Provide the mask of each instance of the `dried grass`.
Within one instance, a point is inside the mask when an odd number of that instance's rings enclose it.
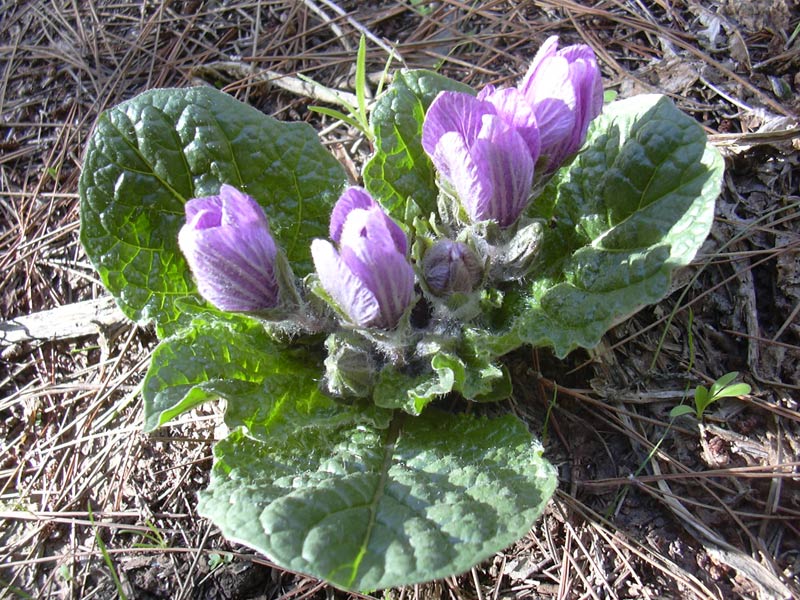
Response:
[[[105,295],[78,243],[77,184],[83,147],[99,112],[150,87],[217,84],[264,112],[326,128],[324,140],[355,174],[369,151],[354,132],[308,111],[309,98],[287,92],[263,74],[306,75],[332,89],[352,91],[354,49],[362,32],[370,39],[368,72],[378,77],[391,53],[404,66],[434,68],[473,85],[508,83],[523,71],[539,44],[551,33],[593,45],[601,59],[607,84],[624,96],[643,91],[664,91],[705,126],[727,157],[728,172],[714,230],[692,268],[677,276],[673,295],[612,330],[599,348],[558,363],[545,350],[512,355],[517,394],[507,405],[547,438],[547,454],[560,470],[561,488],[531,535],[464,576],[388,593],[392,598],[540,598],[762,597],[798,596],[800,490],[798,483],[800,352],[800,257],[797,134],[792,116],[797,114],[797,8],[788,2],[602,1],[591,4],[565,0],[460,2],[334,2],[330,0],[139,3],[94,0],[5,2],[0,7],[0,309],[3,320]],[[2,451],[0,465],[0,597],[108,598],[117,595],[112,569],[130,598],[321,598],[332,593],[323,583],[273,568],[265,559],[227,542],[195,512],[195,492],[205,484],[219,411],[210,405],[153,436],[142,435],[138,389],[156,339],[148,329],[123,322],[78,339],[6,346],[0,370]],[[752,396],[713,407],[701,427],[682,419],[670,425],[667,412],[693,389],[733,369],[755,387]],[[236,70],[217,68],[234,61]]]

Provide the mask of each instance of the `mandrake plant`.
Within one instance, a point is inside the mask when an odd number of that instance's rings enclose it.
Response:
[[[229,435],[215,445],[211,481],[199,496],[199,511],[219,526],[227,538],[251,546],[285,568],[307,573],[347,590],[369,590],[411,584],[463,572],[526,534],[555,490],[556,474],[524,423],[511,414],[496,419],[473,415],[469,405],[508,399],[514,387],[501,357],[522,345],[550,347],[559,358],[578,347],[592,348],[609,328],[668,293],[671,272],[691,261],[710,230],[724,165],[700,127],[663,96],[644,95],[604,105],[600,74],[592,51],[584,45],[559,48],[557,38],[548,39],[517,86],[479,92],[429,71],[401,71],[374,107],[369,122],[375,151],[363,169],[363,187],[347,187],[345,172],[306,124],[281,123],[213,88],[150,90],[103,113],[87,147],[80,184],[82,242],[104,284],[130,319],[153,324],[160,339],[143,385],[145,430],[151,431],[203,402],[224,398]],[[446,394],[461,401],[446,404],[433,402]]]

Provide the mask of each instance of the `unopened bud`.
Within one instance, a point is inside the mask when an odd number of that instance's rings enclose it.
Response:
[[[219,195],[191,199],[185,206],[187,222],[180,230],[178,238],[179,245],[195,277],[200,295],[220,310],[236,312],[259,311],[276,307],[279,301],[279,287],[274,268],[278,250],[269,230],[267,218],[261,206],[251,197],[228,185],[222,185]]]
[[[422,261],[422,267],[425,280],[431,292],[439,296],[445,296],[455,292],[467,293],[472,292],[482,279],[482,266],[480,260],[466,244],[449,240],[441,240],[433,245],[425,254]]]
[[[351,337],[345,334],[332,334],[327,338],[325,343],[328,355],[324,362],[326,373],[326,385],[329,392],[335,396],[346,397],[365,397],[370,395],[375,384],[376,367],[375,362],[369,350],[363,347],[363,339]]]

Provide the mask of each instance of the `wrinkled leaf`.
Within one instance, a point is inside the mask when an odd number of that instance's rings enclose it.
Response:
[[[308,125],[282,123],[212,88],[184,89],[163,89],[146,92],[101,114],[87,149],[79,186],[81,198],[81,240],[100,277],[126,315],[140,322],[155,320],[160,333],[168,334],[177,330],[175,300],[195,292],[194,283],[177,245],[177,234],[184,221],[183,203],[194,197],[218,193],[221,183],[229,183],[253,196],[266,208],[274,235],[287,252],[296,274],[301,276],[311,270],[309,244],[312,237],[325,237],[329,211],[345,181],[344,171],[322,145]]]
[[[402,410],[412,415],[419,415],[425,407],[437,397],[448,393],[453,390],[454,374],[450,368],[446,366],[414,375],[402,371],[388,364],[380,373],[377,384],[373,392],[373,399],[376,405],[381,407]]]
[[[280,566],[316,576],[348,590],[369,590],[416,583],[460,573],[526,534],[556,487],[555,473],[521,421],[512,416],[492,420],[428,411],[416,419],[399,415],[387,430],[368,427],[331,427],[323,432],[302,433],[277,443],[259,443],[234,432],[215,447],[215,464],[208,489],[200,494],[199,512],[218,524],[226,537],[260,550]]]
[[[398,73],[384,96],[377,101],[371,116],[371,124],[375,138],[375,152],[365,167],[363,175],[366,188],[387,210],[395,219],[405,220],[407,199],[413,198],[425,216],[436,210],[438,193],[435,183],[435,171],[431,162],[423,150],[421,140],[422,125],[426,111],[439,92],[448,90],[475,94],[473,90],[465,85],[429,71],[413,70]]]
[[[438,371],[448,370],[453,373],[453,390],[458,392],[466,399],[480,402],[487,401],[497,401],[507,398],[512,392],[510,377],[506,369],[493,363],[476,361],[465,362],[462,358],[455,354],[443,352],[439,352],[433,358],[431,362],[433,368]]]
[[[549,223],[529,283],[506,294],[503,307],[490,317],[489,331],[473,327],[466,336],[476,356],[499,356],[523,344],[552,347],[561,358],[576,347],[593,347],[610,327],[626,318],[645,305],[660,300],[669,290],[671,271],[690,262],[709,233],[723,174],[723,159],[708,142],[702,128],[662,96],[650,95],[631,98],[609,105],[592,126],[586,146],[570,167],[562,171],[530,209],[530,216],[546,219]]]
[[[384,367],[381,371],[373,395],[373,399],[376,405],[381,407],[402,410],[412,415],[419,415],[425,407],[438,397],[453,391],[459,392],[466,399],[480,401],[496,401],[508,397],[511,392],[511,382],[507,371],[489,362],[474,361],[468,364],[456,354],[437,347],[431,350],[430,370],[420,367],[401,369],[391,366]],[[414,374],[415,369],[423,372]]]
[[[321,393],[317,383],[321,370],[321,359],[302,346],[287,348],[270,339],[260,324],[242,317],[223,320],[199,317],[193,320],[191,327],[162,341],[154,352],[143,388],[145,411],[145,431],[151,431],[201,403],[221,398],[227,400],[225,421],[229,428],[246,427],[248,434],[261,439],[276,439],[294,434],[302,428],[315,428],[343,423],[368,422],[385,427],[388,423],[388,412],[342,405]]]

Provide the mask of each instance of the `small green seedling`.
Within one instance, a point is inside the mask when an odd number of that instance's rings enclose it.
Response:
[[[145,525],[149,531],[145,532],[125,529],[120,532],[129,533],[141,536],[142,541],[134,543],[132,546],[135,548],[162,549],[167,548],[168,544],[166,538],[160,530],[148,520],[146,520]]]
[[[360,39],[356,60],[355,86],[357,106],[354,106],[341,97],[339,101],[349,114],[344,113],[338,110],[319,106],[308,106],[309,110],[340,120],[354,127],[363,133],[371,142],[374,138],[369,122],[366,92],[367,87],[366,76],[366,38],[362,35]],[[298,76],[302,79],[312,83],[316,83],[306,77]],[[392,58],[391,56],[386,66],[387,71]]]
[[[432,14],[433,9],[430,4],[427,0],[411,0],[411,4],[414,10],[418,12],[420,15],[425,16]]]
[[[233,554],[226,552],[211,552],[208,558],[208,562],[209,568],[212,572],[221,567],[225,565],[230,564],[233,560]]]
[[[682,415],[694,413],[697,419],[701,420],[706,409],[709,405],[718,400],[723,398],[740,396],[750,393],[752,387],[745,383],[731,384],[738,375],[737,370],[726,374],[717,379],[709,389],[702,385],[698,385],[695,390],[694,401],[694,408],[686,404],[682,404],[673,408],[670,412],[670,417],[675,418]]]
[[[117,591],[119,600],[128,600],[123,588],[121,581],[118,575],[110,555],[106,546],[100,535],[99,530],[94,524],[94,519],[91,504],[88,507],[88,514],[90,522],[95,529],[95,541],[109,570],[112,580]]]
[[[549,423],[552,411],[556,404],[558,397],[558,392],[557,388],[554,388],[553,395],[549,404],[546,412],[544,424],[542,430],[542,443],[546,445],[549,438]]]
[[[72,583],[73,577],[70,571],[70,567],[66,564],[62,564],[58,569],[59,577],[67,583]]]

